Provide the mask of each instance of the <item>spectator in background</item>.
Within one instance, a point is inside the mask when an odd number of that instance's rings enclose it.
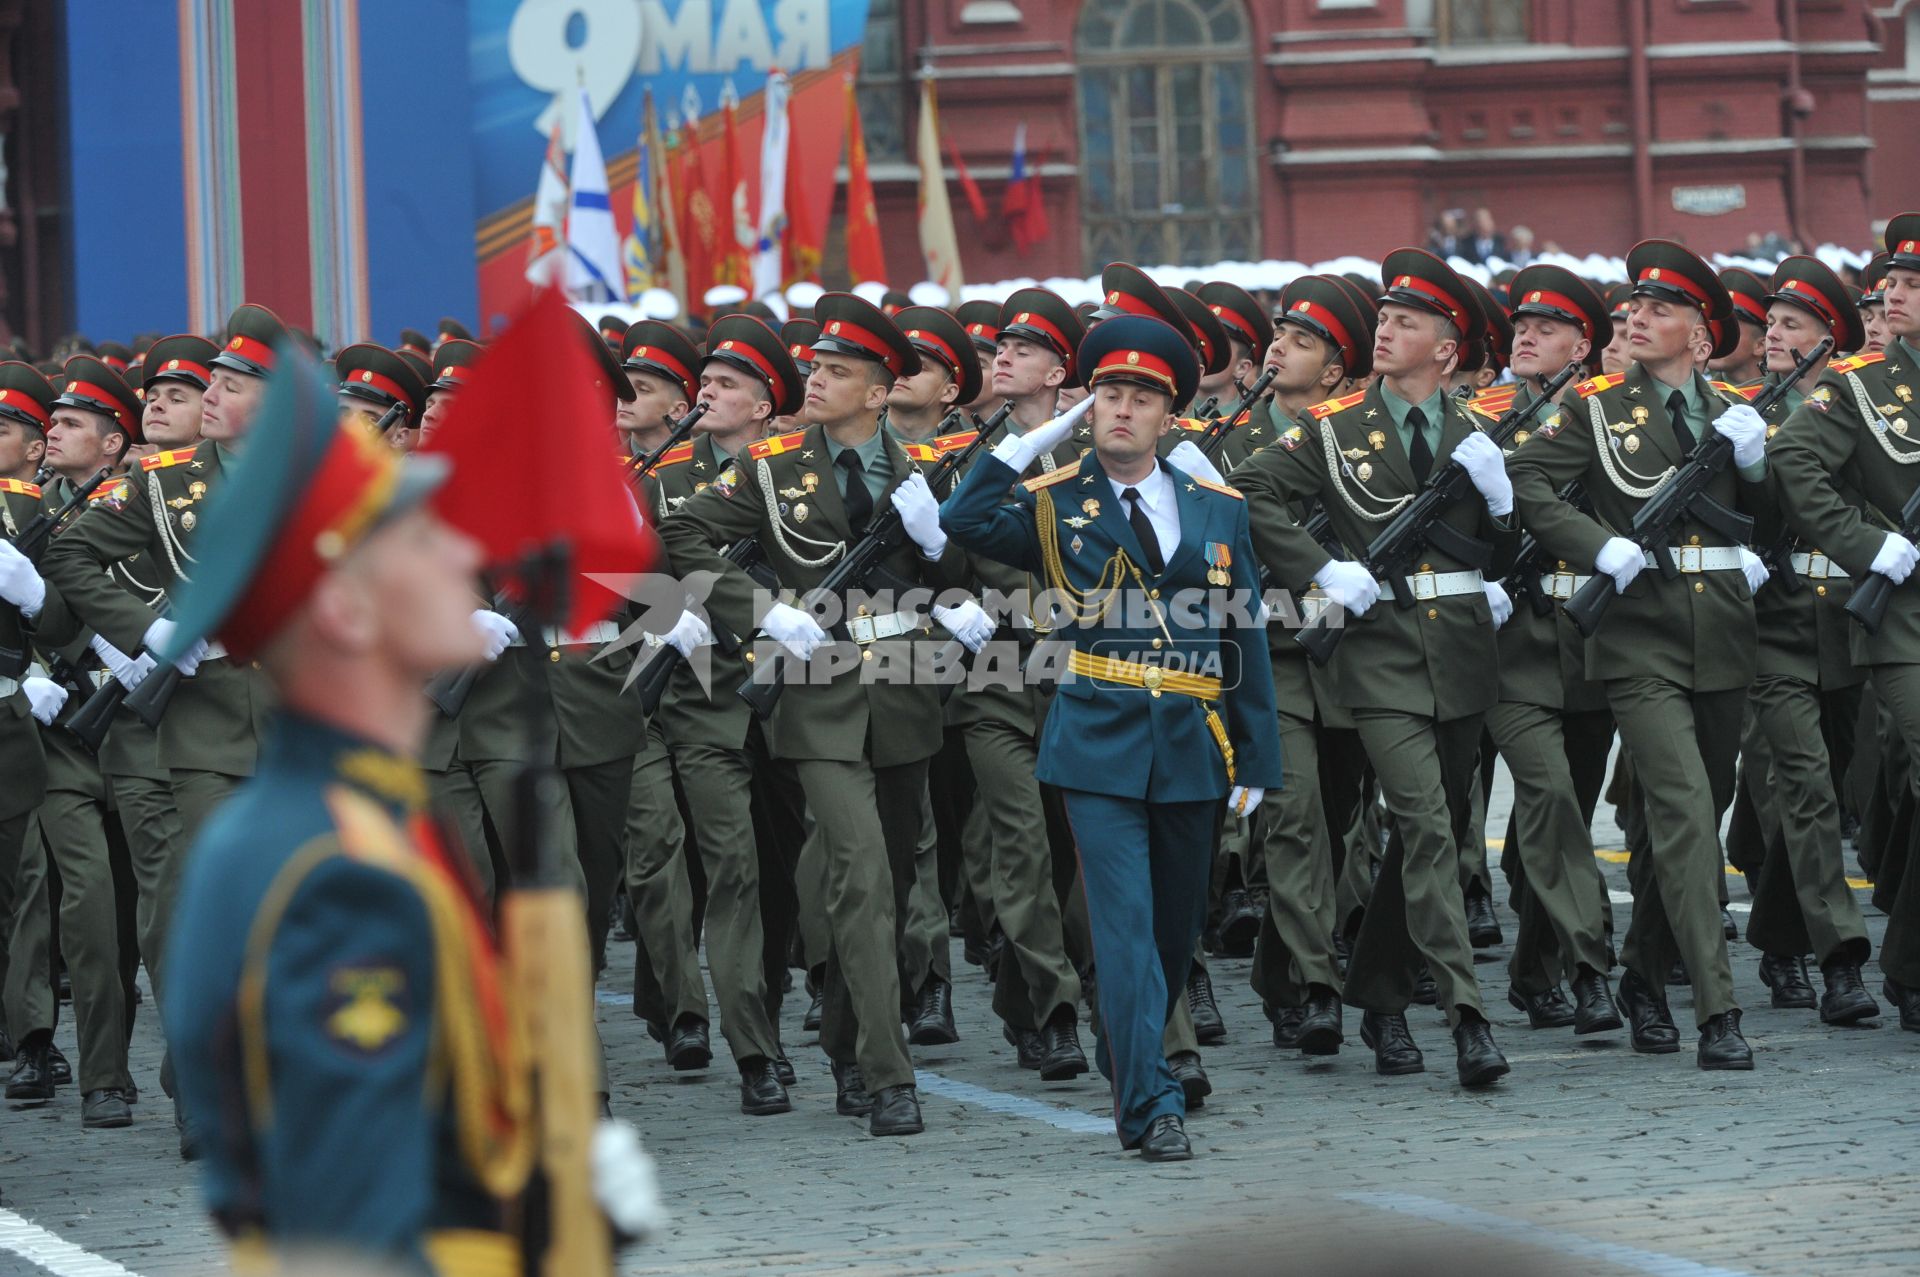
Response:
[[[1506,259],[1508,252],[1505,237],[1498,232],[1494,218],[1489,208],[1483,206],[1476,209],[1473,216],[1473,228],[1470,238],[1461,246],[1460,255],[1471,262],[1483,264],[1494,258]]]
[[[1525,267],[1535,261],[1534,244],[1534,235],[1530,228],[1524,225],[1515,225],[1508,234],[1508,250],[1504,257],[1509,265],[1517,269]]]
[[[1451,209],[1443,212],[1429,236],[1429,250],[1444,260],[1456,256],[1464,256],[1467,250],[1467,240],[1464,209]]]

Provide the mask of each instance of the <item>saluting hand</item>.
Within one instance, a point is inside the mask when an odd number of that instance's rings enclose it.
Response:
[[[1490,513],[1497,518],[1505,518],[1513,510],[1513,490],[1504,468],[1504,456],[1500,447],[1486,433],[1474,431],[1455,446],[1451,456],[1467,473],[1475,487],[1484,498]]]

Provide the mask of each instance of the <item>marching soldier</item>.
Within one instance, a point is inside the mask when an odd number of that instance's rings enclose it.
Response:
[[[1886,231],[1887,268],[1883,287],[1886,342],[1884,349],[1833,362],[1809,397],[1791,415],[1767,449],[1790,524],[1808,542],[1825,552],[1856,581],[1873,571],[1902,586],[1920,555],[1903,531],[1886,532],[1869,512],[1900,512],[1916,486],[1912,465],[1920,460],[1920,447],[1907,441],[1915,435],[1912,402],[1920,371],[1920,213],[1908,212],[1889,219]],[[1920,755],[1920,694],[1916,694],[1917,608],[1920,592],[1897,587],[1876,633],[1851,632],[1852,656],[1864,667],[1910,758]],[[1885,996],[1895,1005],[1903,1029],[1920,1032],[1920,880],[1908,871],[1890,903],[1888,924],[1880,955]]]
[[[982,391],[973,404],[974,414],[988,420],[1001,405],[1001,398],[992,386],[1003,302],[981,299],[962,303],[954,312],[955,317],[967,332],[980,367],[982,379]]]
[[[768,724],[773,753],[794,762],[812,815],[824,870],[824,898],[831,936],[821,1040],[834,1064],[841,1113],[868,1115],[873,1135],[908,1135],[924,1129],[903,1033],[897,950],[912,874],[928,760],[941,746],[941,713],[933,685],[896,682],[926,624],[910,611],[847,618],[854,642],[832,642],[812,614],[780,601],[757,618],[765,634],[803,663],[820,651],[823,668],[798,670]],[[851,294],[827,294],[814,310],[822,327],[804,397],[808,429],[754,443],[661,528],[677,573],[708,569],[719,574],[707,609],[736,634],[753,634],[755,583],[719,551],[746,536],[756,536],[782,586],[804,594],[861,538],[883,501],[896,505],[913,545],[894,555],[888,567],[903,579],[953,585],[934,498],[898,443],[880,429],[879,414],[894,380],[919,371],[920,355],[891,318]],[[751,362],[762,353],[737,340],[730,352]]]
[[[1621,956],[1627,970],[1619,989],[1636,1051],[1667,1054],[1680,1048],[1663,989],[1675,957],[1684,961],[1694,992],[1701,1069],[1751,1069],[1753,1053],[1742,1036],[1718,905],[1723,879],[1717,824],[1732,798],[1741,713],[1756,661],[1752,595],[1758,561],[1721,529],[1690,514],[1672,529],[1673,547],[1659,547],[1682,570],[1673,577],[1643,571],[1651,561],[1633,541],[1614,535],[1711,431],[1731,441],[1735,463],[1713,480],[1708,492],[1721,506],[1765,509],[1765,424],[1746,403],[1729,404],[1694,370],[1712,319],[1727,317],[1733,304],[1711,268],[1680,245],[1650,239],[1627,257],[1632,289],[1627,330],[1633,361],[1624,375],[1583,382],[1560,420],[1537,428],[1510,464],[1523,519],[1549,555],[1612,577],[1621,594],[1605,624],[1586,643],[1587,675],[1603,682],[1645,806],[1650,848],[1635,860],[1635,907]],[[1594,505],[1590,516],[1559,498],[1559,490],[1578,479]]]
[[[370,431],[387,419],[385,439],[390,443],[397,439],[409,439],[426,397],[426,386],[414,367],[398,354],[374,343],[360,343],[338,351],[333,362],[339,381],[339,401],[343,412]],[[397,408],[397,417],[387,418]]]
[[[1769,287],[1765,281],[1744,268],[1729,268],[1718,273],[1732,304],[1732,314],[1724,320],[1725,338],[1709,363],[1709,368],[1716,378],[1741,389],[1756,385],[1762,380],[1765,350],[1768,334]]]
[[[978,463],[945,507],[944,522],[978,551],[1044,577],[1048,589],[1072,599],[1069,673],[1049,711],[1038,756],[1039,779],[1062,788],[1082,863],[1099,973],[1101,1069],[1113,1081],[1115,1123],[1123,1148],[1138,1148],[1147,1162],[1189,1159],[1185,1093],[1164,1056],[1165,1017],[1177,1001],[1205,917],[1209,864],[1193,850],[1215,842],[1222,798],[1242,816],[1283,779],[1263,630],[1251,617],[1259,591],[1244,505],[1232,489],[1187,475],[1155,456],[1175,409],[1194,395],[1199,369],[1184,335],[1154,319],[1130,316],[1103,321],[1082,343],[1077,358],[1090,371],[1093,445],[1075,464],[1022,484],[1009,504],[1004,493],[1044,450],[1061,444],[1073,428],[1070,415],[1001,442],[993,456]],[[1207,588],[1238,591],[1240,619],[1213,609],[1198,626],[1178,618],[1160,594],[1192,595]]]
[[[1441,387],[1447,371],[1484,325],[1471,293],[1446,264],[1419,249],[1388,254],[1373,360],[1378,377],[1366,392],[1314,405],[1309,417],[1235,470],[1235,483],[1248,497],[1256,546],[1277,582],[1313,582],[1348,614],[1346,638],[1330,666],[1339,703],[1351,713],[1397,825],[1355,941],[1345,980],[1346,999],[1364,1009],[1361,1034],[1383,1076],[1419,1072],[1426,1066],[1404,1020],[1421,960],[1431,969],[1455,1042],[1462,1085],[1485,1086],[1510,1070],[1494,1043],[1476,986],[1458,878],[1458,835],[1466,829],[1483,716],[1497,698],[1494,624],[1482,574],[1431,545],[1412,583],[1421,604],[1377,607],[1376,600],[1409,584],[1377,582],[1361,563],[1331,556],[1288,513],[1294,502],[1321,500],[1343,545],[1360,548],[1422,488],[1435,467],[1454,459],[1471,474],[1477,493],[1444,516],[1457,535],[1486,542],[1496,568],[1513,549],[1512,496],[1498,449]]]
[[[686,413],[694,396],[694,368],[698,358],[693,345],[675,326],[656,320],[641,320],[628,329],[620,349],[625,375],[633,391],[633,399],[620,399],[615,414],[627,450],[633,457],[650,455],[666,442],[672,422]]]
[[[1869,353],[1882,350],[1888,341],[1885,323],[1885,287],[1889,258],[1885,252],[1874,255],[1861,273],[1860,284],[1863,293],[1857,304],[1863,326],[1862,344],[1858,351],[1845,353]]]

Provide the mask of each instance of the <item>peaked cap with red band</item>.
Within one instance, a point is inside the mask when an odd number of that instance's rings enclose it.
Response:
[[[1232,349],[1226,326],[1207,304],[1194,294],[1180,287],[1166,290],[1194,334],[1196,346],[1205,375],[1211,376],[1224,371],[1232,361]]]
[[[141,368],[143,389],[151,388],[157,381],[177,380],[204,391],[211,382],[212,362],[221,349],[210,341],[195,334],[181,334],[162,338],[152,344],[143,357]]]
[[[1204,282],[1195,294],[1222,323],[1233,338],[1250,346],[1253,360],[1257,363],[1272,340],[1274,329],[1272,320],[1253,297],[1237,285],[1223,281]]]
[[[585,317],[570,308],[568,312],[574,319],[573,330],[584,343],[584,348],[592,354],[595,373],[595,386],[607,389],[615,400],[631,403],[637,396],[622,367],[617,355]]]
[[[429,393],[459,389],[470,377],[470,367],[480,356],[482,348],[478,343],[465,339],[453,338],[440,343],[434,351],[433,360],[434,378],[428,387]]]
[[[704,361],[719,361],[746,373],[766,386],[774,408],[774,416],[785,416],[798,412],[804,401],[804,381],[784,340],[760,319],[741,313],[722,316],[708,331]]]
[[[970,336],[954,315],[940,307],[910,306],[902,310],[893,318],[923,357],[923,366],[928,358],[945,369],[960,387],[955,406],[965,406],[977,399],[984,388],[984,378]]]
[[[1637,244],[1626,257],[1627,273],[1632,296],[1643,296],[1695,306],[1707,320],[1727,317],[1732,313],[1733,303],[1724,284],[1707,263],[1682,245],[1667,240],[1651,239]]]
[[[779,333],[803,380],[811,374],[813,355],[812,346],[820,331],[819,322],[807,317],[789,319],[781,326]]]
[[[312,358],[290,342],[279,351],[279,372],[270,380],[244,452],[233,464],[233,473],[207,501],[197,547],[204,547],[192,579],[177,588],[171,612],[178,626],[163,660],[174,660],[198,639],[221,639],[237,659],[248,659],[258,653],[300,609],[322,577],[383,523],[417,506],[447,475],[445,457],[398,453],[362,427],[341,421],[333,387]]]
[[[277,348],[288,334],[288,329],[270,309],[253,303],[244,303],[233,312],[226,327],[226,337],[221,349],[212,361],[212,365],[247,375],[265,378],[274,368]]]
[[[1463,343],[1472,344],[1484,328],[1485,318],[1473,294],[1459,275],[1441,259],[1421,249],[1403,248],[1390,253],[1382,262],[1383,288],[1380,303],[1393,302],[1441,315],[1449,319],[1460,332]]]
[[[29,364],[17,361],[0,362],[0,416],[27,426],[44,434],[50,425],[56,394],[45,375]]]
[[[821,332],[813,344],[816,360],[821,353],[833,353],[880,362],[895,378],[917,374],[921,368],[920,355],[895,320],[887,313],[851,293],[835,292],[822,295],[814,308],[814,318],[821,324]]]
[[[1120,381],[1161,391],[1170,396],[1170,411],[1191,402],[1197,392],[1200,372],[1197,354],[1185,334],[1150,316],[1122,315],[1097,323],[1085,336],[1078,353],[1078,364],[1086,370],[1089,389],[1108,381]]]
[[[80,354],[68,359],[63,368],[64,383],[55,401],[56,406],[72,407],[96,412],[112,418],[133,444],[144,442],[142,427],[143,405],[138,396],[118,372],[96,355]]]
[[[1884,235],[1884,245],[1889,267],[1911,271],[1920,271],[1920,212],[1905,212],[1889,218]]]
[[[1356,286],[1338,275],[1300,275],[1283,287],[1276,321],[1279,326],[1295,325],[1330,343],[1349,378],[1360,378],[1371,372],[1375,319],[1370,304]]]
[[[996,351],[1003,303],[983,299],[964,302],[954,311],[956,318],[968,334],[971,341],[981,352],[991,355]]]
[[[1789,304],[1809,312],[1826,326],[1833,337],[1836,351],[1851,352],[1860,350],[1866,343],[1864,324],[1849,288],[1831,269],[1813,256],[1795,255],[1783,259],[1770,278],[1768,301]]]
[[[1858,304],[1863,307],[1885,304],[1884,287],[1891,260],[1887,253],[1883,252],[1874,255],[1860,272],[1859,279],[1862,295]]]
[[[427,357],[431,356],[434,343],[426,335],[415,329],[403,328],[400,333],[399,345],[394,349],[398,351],[412,349]]]
[[[1159,319],[1179,332],[1198,348],[1199,339],[1185,313],[1169,294],[1136,265],[1124,262],[1112,262],[1105,267],[1101,276],[1102,299],[1089,317],[1088,327],[1121,314],[1141,315]]]
[[[1564,268],[1546,264],[1534,264],[1520,270],[1509,284],[1509,302],[1514,319],[1530,314],[1577,326],[1589,341],[1594,357],[1612,340],[1612,319],[1605,299],[1591,282]]]
[[[404,424],[416,420],[425,402],[427,388],[415,368],[398,354],[374,343],[360,343],[341,350],[333,360],[340,393],[371,405],[378,414],[383,414],[397,403],[405,404]]]
[[[681,389],[684,398],[690,403],[697,395],[698,352],[690,338],[674,325],[657,320],[640,320],[627,329],[620,348],[623,364],[630,371],[648,373],[668,379]]]
[[[1085,332],[1085,326],[1078,312],[1055,292],[1042,287],[1032,286],[1016,290],[1001,306],[997,341],[1012,338],[1041,345],[1053,351],[1067,368],[1067,385],[1081,385],[1075,357]]]
[[[1734,267],[1719,271],[1718,277],[1727,290],[1736,318],[1764,329],[1767,325],[1766,309],[1769,289],[1767,284],[1753,272],[1742,268]]]

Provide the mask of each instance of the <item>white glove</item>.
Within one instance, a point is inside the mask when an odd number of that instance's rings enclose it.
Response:
[[[1183,439],[1171,449],[1166,459],[1173,466],[1190,475],[1218,484],[1224,484],[1225,480],[1215,465],[1191,439]]]
[[[640,1241],[664,1228],[670,1222],[658,1188],[654,1159],[646,1153],[632,1124],[604,1119],[598,1123],[593,1136],[590,1153],[595,1199],[618,1232]]]
[[[707,621],[689,609],[684,612],[672,628],[662,637],[662,641],[677,650],[683,658],[691,659],[695,650],[712,642],[712,630]]]
[[[1513,489],[1504,469],[1504,458],[1501,448],[1483,432],[1476,431],[1466,436],[1452,451],[1451,458],[1467,472],[1473,484],[1483,497],[1491,514],[1497,518],[1503,518],[1513,510]]]
[[[1482,584],[1485,596],[1492,614],[1494,628],[1497,632],[1511,618],[1513,610],[1512,600],[1501,584],[1496,581],[1487,581]]]
[[[948,538],[940,525],[939,504],[922,473],[914,472],[893,489],[891,500],[894,508],[900,515],[904,528],[927,559],[938,559],[945,550]]]
[[[1713,421],[1713,429],[1732,443],[1734,464],[1738,467],[1752,466],[1765,458],[1766,422],[1750,404],[1741,403],[1730,407]]]
[[[165,651],[178,626],[169,618],[161,617],[150,624],[142,639],[142,647],[156,653]],[[203,638],[194,641],[173,663],[183,676],[192,677],[208,649],[208,641]]]
[[[32,715],[41,725],[51,725],[68,698],[68,693],[65,688],[49,679],[40,677],[28,677],[22,683],[22,687],[27,695]]]
[[[1739,547],[1740,568],[1745,576],[1751,592],[1757,593],[1768,580],[1771,574],[1768,568],[1760,557],[1744,547]]]
[[[1639,547],[1625,538],[1614,537],[1605,542],[1596,556],[1594,567],[1596,572],[1612,577],[1618,591],[1624,592],[1645,566],[1645,555]]]
[[[483,657],[488,662],[495,662],[520,635],[517,626],[506,616],[486,608],[474,610],[470,619],[476,630],[486,642]]]
[[[1064,413],[1021,435],[1008,434],[993,448],[993,455],[1017,472],[1023,472],[1043,453],[1050,451],[1071,436],[1075,423],[1092,408],[1093,396],[1089,395],[1075,404]]]
[[[1912,572],[1920,555],[1920,551],[1914,544],[1898,533],[1888,533],[1869,569],[1874,572],[1886,577],[1897,585],[1903,583]]]
[[[1235,784],[1231,789],[1227,799],[1228,814],[1237,817],[1249,816],[1258,808],[1264,796],[1264,789],[1260,787],[1251,787]]]
[[[935,605],[932,609],[933,618],[946,629],[971,652],[977,653],[995,634],[997,627],[990,615],[975,600],[969,599],[956,606],[950,607]]]
[[[155,661],[151,654],[144,651],[133,658],[128,658],[102,636],[95,634],[88,644],[115,679],[128,691],[134,690],[155,667]]]
[[[1380,585],[1362,564],[1352,561],[1330,560],[1315,573],[1314,579],[1329,599],[1353,616],[1363,615],[1379,598]]]
[[[36,616],[42,608],[45,596],[45,584],[31,561],[9,542],[0,541],[0,599],[16,606],[22,615],[28,618]]]
[[[801,660],[808,660],[817,649],[831,641],[826,631],[806,612],[785,603],[775,602],[762,619],[761,629]]]

